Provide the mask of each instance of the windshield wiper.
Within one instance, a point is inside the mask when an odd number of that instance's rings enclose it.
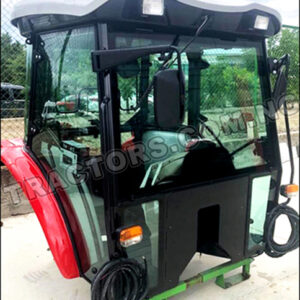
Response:
[[[199,114],[198,120],[201,125],[211,134],[221,148],[226,149],[222,142],[221,141],[214,132],[206,123],[208,120],[208,118],[201,114]]]
[[[249,141],[240,147],[233,151],[230,155],[232,157],[239,152],[243,150],[252,144],[253,144],[259,141],[259,139],[253,139]]]

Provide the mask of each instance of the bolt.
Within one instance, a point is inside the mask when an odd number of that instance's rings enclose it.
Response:
[[[116,259],[117,259],[121,256],[120,255],[118,252],[114,252],[116,253],[113,253],[112,257]]]
[[[93,267],[92,269],[92,273],[95,274],[96,274],[98,270],[96,269],[98,268]]]
[[[103,102],[106,104],[108,104],[110,100],[110,98],[106,96],[103,98]]]

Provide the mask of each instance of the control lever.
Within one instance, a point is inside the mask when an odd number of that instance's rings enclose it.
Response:
[[[199,114],[199,120],[202,122],[206,123],[208,120],[208,118],[200,113]]]

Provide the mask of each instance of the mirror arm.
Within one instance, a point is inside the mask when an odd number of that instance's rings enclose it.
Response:
[[[285,99],[283,105],[284,113],[285,125],[286,129],[287,139],[288,148],[290,160],[291,169],[290,180],[290,184],[294,184],[294,176],[295,170],[293,154],[292,147],[292,142],[291,138],[289,121],[288,110],[286,101]],[[276,82],[276,84],[279,79],[279,75],[282,68],[283,67],[285,67],[285,74],[286,80],[288,80],[290,61],[290,56],[291,55],[287,54],[283,56],[278,60],[279,61],[272,59],[272,63],[271,61],[269,61],[270,71],[274,74],[278,74],[278,76]],[[290,200],[290,198],[286,201],[286,205]]]
[[[286,54],[279,59],[269,58],[268,65],[269,63],[269,72],[275,74],[279,74],[280,70],[283,66],[286,66],[286,75],[288,75],[290,62],[290,55],[288,54]]]
[[[289,153],[291,169],[290,180],[290,184],[293,184],[294,182],[294,176],[295,170],[293,153],[292,146],[292,141],[290,132],[290,128],[288,110],[286,101],[284,101],[283,108],[284,108],[285,124],[287,136],[287,141]],[[286,67],[285,71],[285,75],[288,80],[289,69],[290,63],[290,54],[289,56],[288,54],[284,56],[283,62]],[[291,199],[288,199],[288,203],[290,200]]]
[[[295,170],[293,154],[292,145],[292,141],[290,131],[290,126],[289,121],[288,110],[286,100],[283,105],[284,110],[285,124],[287,136],[287,141],[289,153],[291,169],[290,180],[290,184],[293,184],[294,182],[294,176]]]

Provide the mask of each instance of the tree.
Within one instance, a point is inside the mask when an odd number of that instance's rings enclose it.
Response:
[[[12,37],[7,33],[2,33],[1,36],[1,82],[6,82],[14,84],[19,85],[25,86],[26,80],[26,55],[25,46],[21,44],[21,43],[17,41],[13,41]]]

